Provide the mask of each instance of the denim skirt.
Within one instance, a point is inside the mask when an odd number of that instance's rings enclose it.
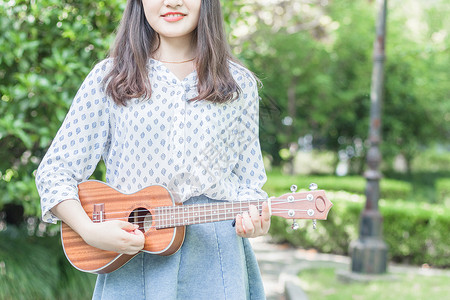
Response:
[[[265,295],[259,268],[254,254],[248,239],[237,236],[231,221],[221,221],[221,222],[198,224],[187,226],[185,240],[180,250],[171,256],[162,256],[145,253],[138,254],[130,261],[119,269],[111,273],[98,275],[93,298],[106,300],[125,299],[192,300],[242,300],[246,299],[255,300],[265,299]],[[203,196],[198,196],[187,200],[185,205],[218,202]]]

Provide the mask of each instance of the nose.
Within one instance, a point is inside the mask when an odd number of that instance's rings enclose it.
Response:
[[[183,0],[164,0],[164,5],[172,7],[176,7],[184,5],[183,4]]]

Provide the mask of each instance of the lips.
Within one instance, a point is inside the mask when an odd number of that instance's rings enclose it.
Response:
[[[161,16],[164,20],[170,22],[174,22],[178,21],[182,19],[187,15],[182,13],[176,12],[169,12],[162,15]]]

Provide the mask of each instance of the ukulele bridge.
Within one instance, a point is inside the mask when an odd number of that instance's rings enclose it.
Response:
[[[94,204],[93,217],[93,221],[94,223],[98,223],[103,222],[105,218],[105,214],[104,203],[100,203],[102,204]]]

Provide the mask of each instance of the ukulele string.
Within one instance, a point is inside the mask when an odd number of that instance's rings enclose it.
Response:
[[[205,218],[211,219],[230,216],[229,215],[230,212],[219,212],[214,215],[206,214],[192,215],[192,213],[188,216],[184,216],[181,214],[167,214],[155,215],[155,219],[156,219],[160,222],[170,222],[176,220],[183,220],[187,217],[188,219],[192,219],[192,218],[201,220],[202,219],[207,219]],[[276,210],[272,210],[272,212],[279,213],[283,213],[288,211],[299,212],[306,212],[309,210],[305,209],[274,209]],[[234,211],[233,215],[230,217],[233,218],[238,214],[242,214],[244,212],[240,211],[238,212]],[[139,216],[137,217],[130,217],[130,219],[135,219],[139,218]]]
[[[274,211],[273,206],[276,205],[291,203],[303,201],[309,201],[305,198],[301,199],[296,199],[292,201],[287,201],[284,199],[272,199],[271,202],[272,207],[272,211]],[[121,211],[109,212],[105,212],[105,215],[120,214],[128,213],[132,213],[149,212],[149,210],[145,209],[135,209],[137,210],[129,211]],[[160,206],[160,208],[164,207],[169,208],[171,209],[176,208],[180,209],[181,207],[185,208],[187,206],[187,207],[198,208],[202,207],[203,209],[207,207],[205,207],[201,206],[204,204],[193,204],[195,205],[178,206]],[[252,204],[249,202],[244,202],[248,200],[243,200],[245,201],[233,202],[236,206],[240,204],[238,203]],[[224,203],[220,203],[219,205],[228,205],[232,202],[225,202],[224,200]],[[262,208],[262,204],[256,204],[257,208],[260,209]],[[250,200],[248,201],[262,201],[262,200],[267,201],[267,199],[262,199],[260,200]],[[227,210],[230,208],[220,208],[217,210]]]
[[[159,224],[161,225],[157,226],[153,226],[160,229],[176,227],[189,225],[193,224],[197,224],[196,223],[195,221],[188,224],[185,222],[180,221],[181,218],[176,219],[170,218],[166,218],[168,219],[158,219]],[[136,229],[143,230],[148,229],[148,227],[152,227],[151,224],[153,224],[153,220],[140,220],[142,221],[138,221],[135,223],[143,226],[140,226]],[[229,220],[231,219],[226,218],[228,219],[220,219],[220,216],[217,216],[218,220],[214,220],[213,216],[199,216],[198,219],[200,221],[203,217],[204,219],[205,217],[205,222],[198,222],[199,223],[209,223],[207,222],[206,221],[206,217],[208,217],[210,222]],[[276,212],[282,213],[287,211],[292,210],[297,213],[305,213],[308,211],[305,209],[277,209]],[[147,226],[148,223],[150,223],[150,226]],[[165,223],[167,224],[161,224],[161,223]],[[127,218],[123,218],[121,219],[125,219]],[[178,222],[173,222],[176,221]]]
[[[216,213],[213,215],[211,214],[206,214],[207,211],[199,212],[185,212],[187,213],[179,212],[172,212],[156,214],[150,214],[160,222],[169,222],[180,219],[185,219],[186,215],[189,218],[195,217],[199,219],[204,218],[214,218],[215,214],[219,218],[225,216],[230,213],[229,209],[223,208],[225,209],[215,209]],[[104,218],[103,221],[124,220],[132,223],[134,222],[138,223],[147,222],[153,222],[153,220],[146,221],[144,220],[138,220],[144,218],[148,215],[139,215],[135,216],[110,218]],[[272,213],[282,213],[290,210],[296,212],[306,212],[306,209],[290,209],[276,208],[272,209]],[[242,214],[243,211],[233,211],[235,217],[238,214]],[[200,215],[195,215],[197,213]],[[262,208],[262,206],[258,208]]]

